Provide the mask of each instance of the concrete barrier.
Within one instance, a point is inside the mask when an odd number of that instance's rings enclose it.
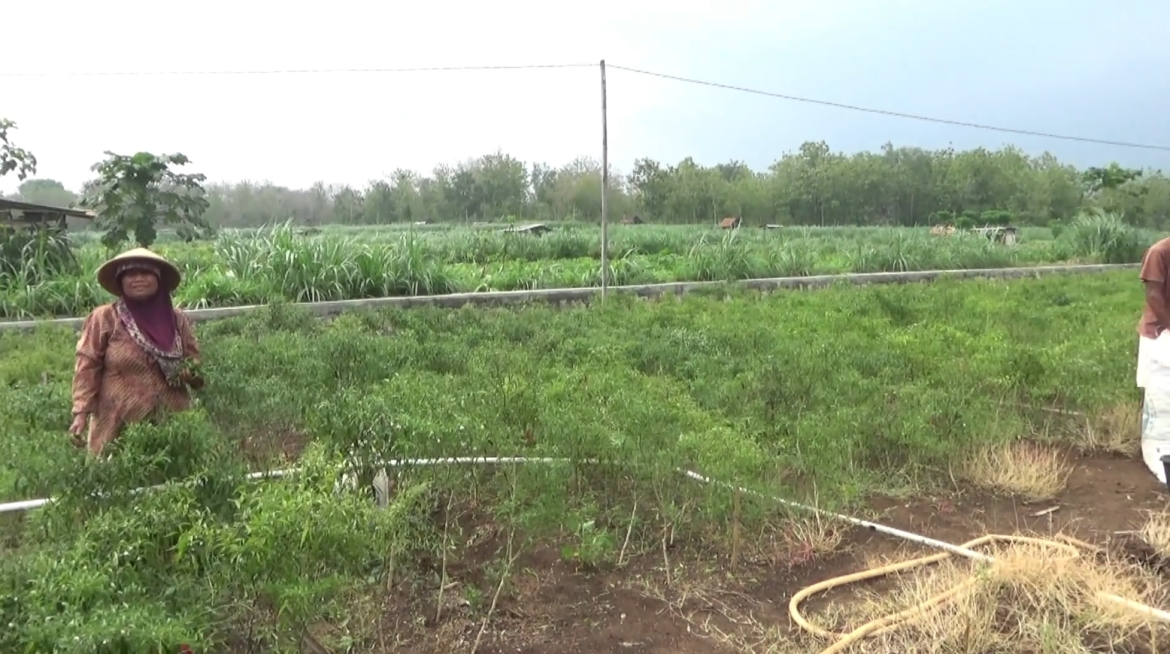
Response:
[[[734,282],[682,282],[642,285],[612,286],[608,290],[615,294],[629,294],[649,298],[717,289],[721,287],[764,291],[786,289],[817,289],[839,284],[869,285],[926,282],[948,279],[1021,279],[1066,274],[1091,274],[1140,269],[1140,264],[1114,264],[1110,265],[1073,265],[993,269],[947,270],[806,276],[742,280]],[[428,306],[458,308],[466,305],[487,306],[501,306],[536,302],[559,303],[588,302],[600,296],[600,287],[584,287],[517,291],[447,294],[441,295],[393,297],[291,304],[320,317],[334,316],[351,310]],[[245,315],[260,309],[263,305],[242,306],[187,310],[186,315],[195,323]],[[60,318],[41,320],[0,322],[0,331],[28,330],[47,325],[58,325],[79,329],[84,318]]]

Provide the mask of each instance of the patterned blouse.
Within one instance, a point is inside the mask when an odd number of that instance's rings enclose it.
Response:
[[[190,407],[190,396],[186,386],[176,382],[170,361],[160,357],[157,348],[143,346],[144,339],[124,310],[116,302],[98,307],[85,319],[77,346],[72,398],[74,415],[85,413],[90,416],[87,441],[89,451],[98,456],[104,446],[116,438],[123,425],[147,419],[158,410],[181,411]],[[176,310],[176,324],[182,359],[199,361],[199,347],[190,323],[182,311]]]

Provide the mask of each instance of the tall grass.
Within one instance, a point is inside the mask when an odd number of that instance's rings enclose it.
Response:
[[[10,286],[19,285],[32,285],[56,278],[76,275],[81,269],[65,233],[47,229],[25,229],[17,231],[6,227],[0,227],[0,285]]]
[[[310,236],[286,223],[260,230],[222,231],[214,241],[190,244],[164,243],[157,248],[180,267],[186,280],[176,299],[189,308],[260,304],[276,299],[305,302],[413,295],[591,286],[601,283],[599,238],[595,228],[577,225],[563,228],[541,237],[472,229],[327,230]],[[723,230],[690,226],[615,226],[610,249],[611,281],[617,285],[680,281],[723,281],[798,275],[1012,267],[1071,261],[1136,262],[1154,235],[1134,231],[1112,215],[1085,216],[1056,238],[1039,238],[1008,247],[971,233],[936,238],[924,230],[897,228],[800,228]],[[93,242],[78,247],[76,267],[45,266],[42,258],[13,256],[25,272],[0,275],[0,318],[82,315],[106,299],[91,273],[108,254]]]
[[[1149,237],[1125,224],[1119,215],[1096,211],[1079,215],[1070,226],[1068,235],[1078,254],[1106,264],[1132,263],[1141,261],[1144,252],[1151,244]]]

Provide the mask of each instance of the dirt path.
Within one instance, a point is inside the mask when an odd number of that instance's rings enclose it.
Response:
[[[733,652],[787,652],[767,643],[769,633],[776,643],[794,633],[786,610],[793,593],[815,582],[868,568],[867,561],[878,555],[903,559],[929,553],[923,548],[874,532],[851,528],[835,552],[798,566],[742,565],[734,576],[720,570],[675,570],[672,584],[666,585],[662,558],[648,555],[618,574],[577,574],[553,552],[524,560],[513,591],[501,600],[477,650],[481,654],[583,654],[587,653],[706,654]],[[909,502],[884,499],[875,502],[879,522],[957,544],[991,533],[1068,534],[1101,545],[1116,533],[1140,528],[1148,512],[1170,509],[1169,495],[1140,461],[1108,455],[1078,457],[1067,488],[1055,501],[1031,504],[964,491]],[[416,613],[391,616],[396,634],[404,638],[408,620],[427,622],[425,642],[401,638],[395,651],[434,652],[437,644],[454,652],[469,652],[482,624],[471,613],[457,587],[452,589],[450,605],[438,623]],[[814,616],[827,600],[809,602],[807,613]]]

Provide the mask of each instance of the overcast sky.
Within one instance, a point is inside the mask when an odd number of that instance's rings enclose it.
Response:
[[[60,76],[69,73],[590,63],[599,61],[781,93],[951,119],[1114,140],[1170,145],[1170,1],[1016,0],[599,0],[584,5],[531,0],[398,2],[339,0],[308,3],[208,0],[190,5],[141,0],[11,1],[3,6],[4,49],[0,73],[53,73],[48,76],[0,77],[0,115],[19,122],[14,140],[40,158],[40,175],[77,189],[104,151],[182,152],[194,161],[190,169],[218,181],[255,180],[302,187],[315,182],[363,184],[401,167],[423,171],[499,149],[524,159],[560,165],[582,154],[600,158],[600,95],[597,69],[371,74],[198,76]],[[1017,145],[1035,153],[1047,150],[1080,165],[1119,163],[1170,169],[1170,153],[1022,137],[814,106],[610,70],[609,79],[610,160],[625,171],[641,155],[673,162],[690,155],[706,165],[739,158],[760,169],[806,140],[825,140],[836,150],[876,149],[887,141],[930,148]],[[0,191],[13,191],[17,182],[8,175]]]

